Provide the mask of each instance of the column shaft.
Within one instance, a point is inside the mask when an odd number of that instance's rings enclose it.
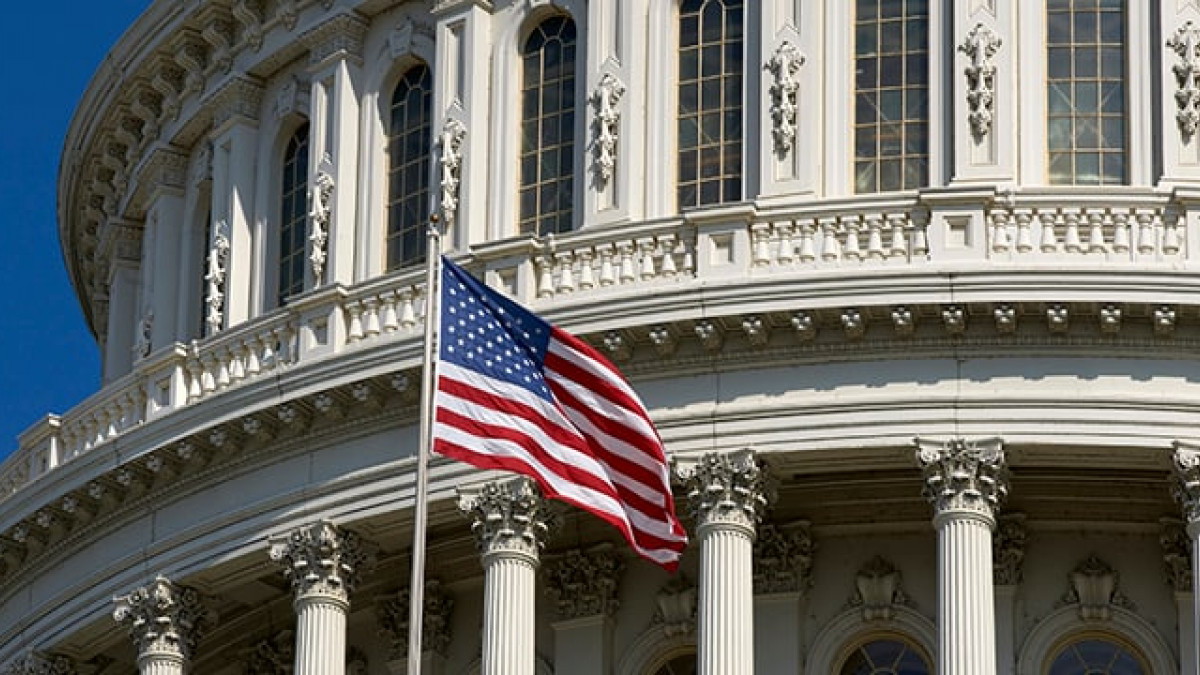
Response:
[[[937,520],[938,534],[939,624],[939,672],[943,675],[979,675],[994,674],[996,668],[994,598],[992,582],[992,557],[991,524],[975,513],[957,513],[952,511],[941,514]]]
[[[313,597],[301,597],[296,600],[297,620],[295,675],[341,675],[345,672],[347,603],[320,595]]]
[[[701,556],[698,620],[698,672],[702,675],[749,675],[754,672],[753,579],[752,559],[753,549],[753,532],[744,526],[710,523],[700,528]]]
[[[176,655],[166,654],[148,654],[138,659],[139,675],[182,675],[184,671],[184,664],[183,659]]]
[[[535,596],[536,566],[527,556],[507,555],[490,555],[485,558],[485,597],[481,675],[533,675],[535,660]]]

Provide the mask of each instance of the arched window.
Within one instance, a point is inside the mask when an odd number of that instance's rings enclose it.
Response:
[[[676,656],[651,671],[650,675],[696,675],[698,670],[696,653],[690,653]]]
[[[521,94],[521,117],[522,121],[520,163],[519,228],[520,233],[548,234],[569,231],[573,222],[575,95],[576,53],[577,47],[575,23],[568,17],[556,16],[545,20],[532,30],[521,51],[523,70]]]
[[[679,15],[678,140],[677,200],[679,208],[735,201],[742,199],[743,125],[743,36],[744,10],[742,0],[683,0]]]
[[[302,292],[304,288],[307,230],[307,198],[309,131],[309,125],[306,121],[293,134],[286,147],[283,157],[279,238],[278,277],[278,305],[282,306],[288,297]]]
[[[1047,92],[1049,179],[1052,184],[1079,185],[1121,184],[1126,182],[1125,56],[1124,43],[1125,15],[1124,0],[1047,0]]]
[[[1144,675],[1150,672],[1144,664],[1143,659],[1128,647],[1113,641],[1096,637],[1087,637],[1071,642],[1058,651],[1050,663],[1046,672],[1050,675]]]
[[[429,181],[430,176],[432,83],[430,68],[423,64],[407,69],[393,91],[388,130],[388,221],[386,245],[386,267],[388,271],[419,262],[424,258],[426,250],[425,226],[430,208]]]
[[[929,22],[927,0],[857,0],[855,19],[855,100],[854,152],[855,192],[866,193],[913,189],[927,185],[929,180],[929,67],[928,44]]]
[[[841,675],[928,675],[933,672],[926,658],[913,646],[902,640],[894,638],[885,638],[870,641],[861,645],[853,650],[837,672]]]

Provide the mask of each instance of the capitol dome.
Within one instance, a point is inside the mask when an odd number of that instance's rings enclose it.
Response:
[[[426,294],[426,223],[438,214],[445,253],[479,278],[609,356],[639,392],[666,446],[690,543],[674,576],[635,555],[615,528],[571,506],[542,499],[531,483],[436,456],[431,459],[421,672],[604,675],[807,673],[815,675],[1120,675],[1200,672],[1200,610],[1192,561],[1200,539],[1200,12],[1198,0],[602,0],[155,0],[100,63],[68,129],[58,182],[59,235],[72,283],[102,355],[102,383],[76,408],[32,423],[0,470],[0,671],[17,674],[379,675],[406,672]]]

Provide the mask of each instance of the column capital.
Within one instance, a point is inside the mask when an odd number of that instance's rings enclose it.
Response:
[[[558,519],[533,480],[525,477],[520,477],[509,480],[490,482],[478,488],[459,491],[459,511],[472,519],[472,530],[476,537],[479,550],[485,561],[491,556],[513,556],[523,558],[533,565],[537,565],[539,552]]]
[[[811,586],[811,571],[815,547],[808,522],[802,521],[782,529],[773,523],[766,523],[759,528],[755,544],[754,557],[754,594],[803,593]]]
[[[1186,530],[1183,522],[1175,518],[1161,518],[1160,523],[1160,544],[1163,556],[1164,570],[1167,580],[1176,593],[1192,592],[1194,586],[1192,566],[1192,542]]]
[[[78,672],[72,661],[66,656],[46,654],[34,651],[26,654],[10,663],[4,671],[4,675],[74,675]]]
[[[696,460],[679,462],[675,468],[676,475],[683,482],[692,515],[700,530],[722,525],[745,529],[752,536],[770,497],[769,475],[760,465],[753,450],[749,448],[727,453],[708,453]]]
[[[149,584],[136,589],[127,595],[114,598],[113,619],[126,626],[137,648],[139,659],[151,656],[174,658],[184,661],[190,658],[199,639],[215,620],[214,613],[203,605],[199,593],[194,589],[174,583],[165,577],[159,576]]]
[[[1200,445],[1182,441],[1177,441],[1173,444],[1175,449],[1172,458],[1172,464],[1177,481],[1173,487],[1174,496],[1181,506],[1185,520],[1190,528],[1200,526]]]
[[[224,84],[211,98],[213,120],[212,127],[214,136],[220,135],[233,121],[238,120],[255,125],[259,120],[259,114],[264,88],[261,82],[255,78],[243,77],[235,77]]]
[[[923,472],[925,482],[924,495],[934,506],[938,516],[952,512],[982,516],[994,525],[995,514],[1008,492],[1006,467],[1001,438],[967,441],[961,438],[944,441],[917,438],[916,460]]]
[[[282,566],[284,575],[291,583],[297,601],[321,598],[348,605],[349,597],[364,570],[374,563],[374,546],[360,538],[357,534],[338,527],[329,521],[323,520],[302,527],[270,540],[270,559]]]
[[[997,586],[1015,586],[1023,581],[1023,563],[1027,533],[1024,523],[1026,516],[1022,513],[1005,514],[997,519],[997,525],[993,540],[993,583]]]
[[[596,616],[612,617],[619,605],[617,591],[621,574],[625,566],[620,557],[610,550],[583,551],[577,548],[567,552],[562,558],[547,566],[545,577],[547,593],[555,605],[558,620],[568,620]]]

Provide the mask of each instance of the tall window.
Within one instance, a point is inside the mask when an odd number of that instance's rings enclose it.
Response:
[[[927,185],[929,177],[929,75],[928,38],[929,24],[927,0],[857,0],[855,20],[855,123],[854,128],[855,192],[864,193],[912,189]]]
[[[923,656],[907,643],[896,639],[879,639],[867,643],[857,648],[843,664],[839,671],[839,675],[928,675],[933,671]]]
[[[1099,185],[1124,183],[1126,179],[1126,149],[1124,71],[1124,17],[1123,0],[1047,0],[1047,91],[1049,178],[1052,184]]]
[[[569,231],[572,227],[573,209],[573,170],[575,114],[576,30],[574,22],[569,17],[551,17],[533,29],[522,49],[523,74],[521,94],[522,118],[520,165],[519,232],[543,234]]]
[[[682,0],[679,18],[678,156],[677,200],[679,208],[736,201],[742,198],[743,124],[743,39],[744,9],[742,0]]]
[[[1128,649],[1111,641],[1095,638],[1086,638],[1067,645],[1056,655],[1049,668],[1050,675],[1143,675],[1148,672],[1139,659]]]
[[[393,91],[388,132],[389,187],[388,194],[388,224],[386,246],[386,266],[389,271],[421,261],[426,253],[425,227],[430,207],[429,183],[431,148],[431,128],[432,85],[430,69],[422,63],[407,70]]]
[[[279,238],[278,305],[282,306],[288,297],[304,291],[305,256],[307,233],[307,197],[309,124],[306,122],[294,133],[285,150],[283,161]]]

